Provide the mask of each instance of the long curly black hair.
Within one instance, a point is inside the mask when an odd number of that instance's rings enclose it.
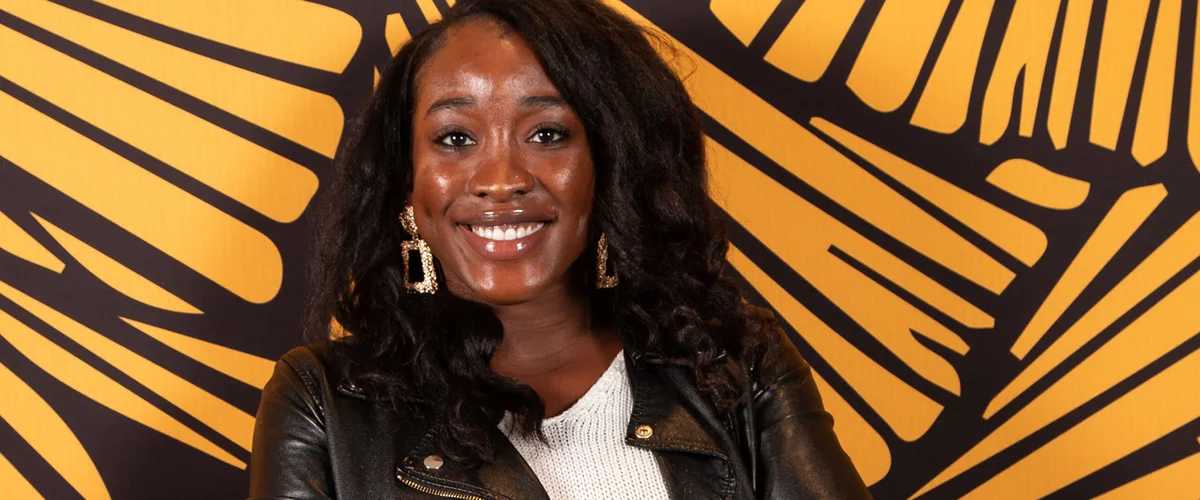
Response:
[[[441,281],[437,294],[407,293],[400,244],[408,237],[398,219],[413,181],[412,116],[417,72],[457,24],[487,19],[523,36],[537,54],[546,74],[582,119],[593,154],[596,173],[591,242],[604,232],[620,282],[614,289],[592,289],[593,318],[616,325],[625,348],[636,362],[679,365],[693,374],[696,385],[718,411],[730,412],[745,398],[746,376],[719,366],[721,352],[741,362],[769,363],[778,328],[770,311],[747,304],[740,290],[726,277],[728,241],[723,223],[709,200],[704,138],[697,111],[677,74],[659,52],[675,54],[665,37],[641,27],[596,0],[460,0],[443,18],[409,40],[387,65],[375,90],[352,125],[335,162],[336,170],[315,230],[318,239],[310,279],[313,286],[305,315],[305,338],[311,342],[330,342],[346,373],[367,386],[385,390],[398,408],[417,400],[429,401],[439,415],[438,444],[445,455],[460,461],[491,460],[493,447],[488,435],[507,411],[515,415],[518,431],[539,436],[545,406],[532,388],[491,371],[488,362],[502,339],[503,327],[489,307],[454,296]],[[585,253],[575,267],[594,269],[595,249]],[[342,340],[331,341],[331,317],[347,334]]]

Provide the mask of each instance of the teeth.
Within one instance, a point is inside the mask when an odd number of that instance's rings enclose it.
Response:
[[[498,241],[509,241],[526,237],[542,229],[545,224],[541,222],[536,223],[508,224],[497,226],[469,226],[470,230],[475,234],[486,239]]]

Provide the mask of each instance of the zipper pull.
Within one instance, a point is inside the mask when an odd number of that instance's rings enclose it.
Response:
[[[403,461],[404,467],[396,467],[396,479],[406,486],[420,492],[445,498],[450,498],[460,500],[488,500],[487,498],[477,495],[432,485],[427,481],[421,481],[405,475],[404,468],[415,469],[419,463],[426,469],[431,471],[440,469],[444,465],[444,461],[439,455],[428,455],[422,459],[412,456],[406,456]]]

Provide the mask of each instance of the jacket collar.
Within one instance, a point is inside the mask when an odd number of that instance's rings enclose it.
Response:
[[[727,452],[715,440],[723,424],[714,417],[715,412],[702,410],[709,406],[697,390],[679,390],[694,385],[684,368],[677,366],[632,362],[629,371],[634,398],[634,407],[626,432],[626,443],[643,448],[704,454],[728,460]]]
[[[634,406],[626,431],[625,442],[630,445],[665,453],[659,460],[693,460],[700,457],[718,459],[724,467],[726,488],[731,491],[733,474],[728,453],[732,448],[727,433],[722,432],[723,423],[694,385],[685,367],[637,361],[626,354],[627,372],[633,392]],[[424,436],[413,445],[399,447],[396,471],[398,480],[432,490],[426,492],[454,498],[509,500],[523,499],[548,500],[548,496],[533,472],[520,454],[498,428],[490,429],[496,460],[474,467],[467,467],[439,457],[435,443],[437,418],[423,419]],[[336,390],[349,396],[370,400],[385,400],[386,396],[370,393],[352,379],[342,378]],[[694,483],[695,478],[663,474],[665,479],[673,491],[686,491],[686,483]],[[414,398],[413,402],[432,408],[432,402]],[[697,470],[693,467],[677,467],[672,470]],[[723,352],[718,359],[726,358]]]
[[[430,427],[422,441],[401,455],[396,471],[398,479],[405,483],[414,482],[433,491],[424,492],[454,498],[476,498],[492,500],[549,500],[548,495],[534,473],[517,450],[498,428],[490,429],[494,450],[494,460],[475,467],[467,467],[452,461],[445,460],[438,454],[434,444],[435,428]]]

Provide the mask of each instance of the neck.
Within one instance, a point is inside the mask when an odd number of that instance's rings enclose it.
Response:
[[[585,291],[571,289],[564,284],[526,303],[493,307],[504,328],[503,338],[491,361],[492,369],[502,375],[519,378],[551,372],[580,359],[598,354],[615,354],[614,347],[620,350],[620,341],[614,330],[596,327],[592,320],[589,299]]]

